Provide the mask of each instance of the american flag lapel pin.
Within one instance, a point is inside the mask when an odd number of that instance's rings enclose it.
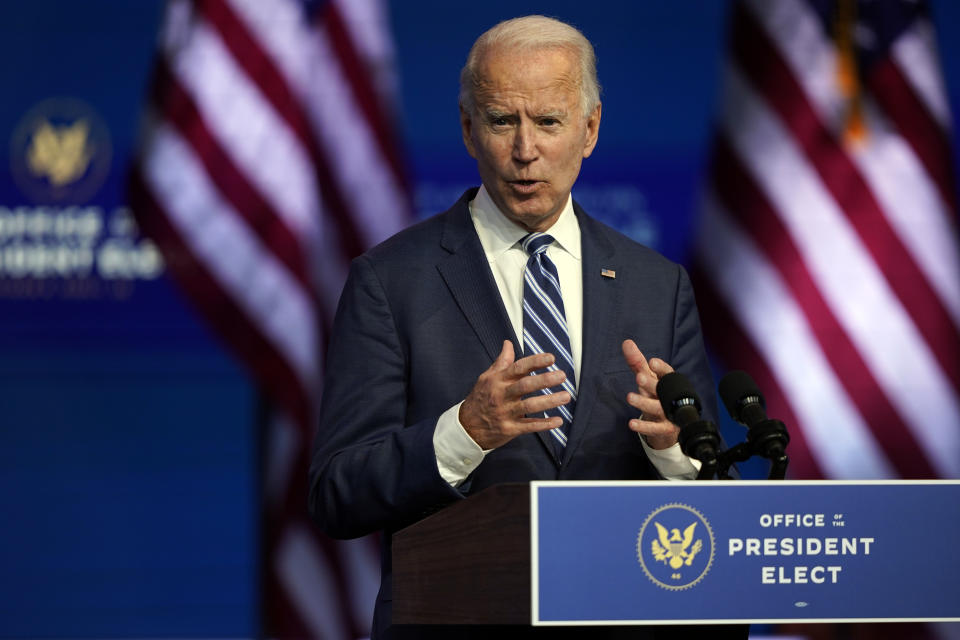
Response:
[[[616,275],[616,271],[611,269],[603,268],[601,270],[601,275],[606,278],[615,279]]]

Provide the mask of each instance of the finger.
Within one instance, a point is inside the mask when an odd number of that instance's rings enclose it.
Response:
[[[659,400],[652,398],[646,397],[638,393],[629,393],[627,396],[627,403],[631,406],[641,411],[645,421],[665,421],[666,418]]]
[[[649,367],[646,359],[635,343],[632,339],[627,339],[622,344],[622,351],[628,365],[636,374],[649,371]]]
[[[561,370],[556,370],[534,375],[526,375],[506,388],[505,392],[508,398],[515,398],[522,397],[530,393],[544,389],[560,386],[566,378],[565,372]]]
[[[678,430],[676,426],[667,421],[659,422],[652,422],[644,420],[631,419],[628,424],[629,429],[642,435],[654,437],[662,437],[667,436],[672,437],[676,435]]]
[[[545,431],[561,427],[563,423],[563,419],[558,416],[554,416],[547,418],[525,418],[519,419],[516,423],[518,433],[531,433],[541,431]]]
[[[514,362],[509,372],[510,376],[515,377],[519,377],[528,375],[532,372],[540,369],[544,369],[555,362],[555,358],[553,354],[549,353],[539,353],[524,357]]]
[[[659,380],[655,374],[651,371],[637,373],[635,377],[638,392],[649,398],[657,398],[656,388]]]
[[[673,367],[663,360],[659,358],[651,358],[648,363],[651,370],[658,378],[660,378],[674,371]]]
[[[539,394],[525,399],[519,404],[524,415],[529,415],[541,413],[569,403],[571,399],[570,393],[563,391],[562,392],[546,394]]]

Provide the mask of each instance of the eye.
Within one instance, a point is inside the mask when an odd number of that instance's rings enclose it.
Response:
[[[497,126],[506,126],[508,123],[508,118],[501,116],[495,116],[497,117],[492,117],[490,121],[492,125]]]
[[[541,119],[540,123],[542,126],[551,127],[558,125],[561,122],[556,118],[550,117],[546,117]]]

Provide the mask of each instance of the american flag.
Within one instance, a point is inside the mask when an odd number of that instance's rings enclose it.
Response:
[[[379,0],[304,2],[297,0],[172,0],[167,6],[141,150],[131,178],[130,200],[144,231],[159,243],[173,276],[205,319],[247,367],[269,406],[264,435],[262,589],[265,636],[338,639],[367,635],[380,571],[376,543],[369,539],[346,543],[323,539],[311,528],[306,511],[306,477],[327,332],[351,258],[402,228],[412,218],[409,193],[394,136],[389,106],[394,92],[393,54],[386,11]]]
[[[724,70],[724,95],[697,249],[698,296],[708,340],[725,366],[746,369],[765,391],[770,415],[784,420],[791,429],[791,471],[794,478],[960,478],[960,262],[957,237],[957,202],[949,142],[951,120],[936,53],[933,25],[925,3],[918,1],[748,0],[733,5],[730,56]]]

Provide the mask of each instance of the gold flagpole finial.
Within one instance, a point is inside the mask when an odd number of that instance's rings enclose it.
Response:
[[[863,143],[867,136],[867,129],[863,113],[862,94],[858,70],[856,51],[854,40],[854,30],[856,26],[856,0],[838,0],[834,26],[837,51],[837,83],[841,94],[847,101],[843,129],[843,140],[845,144],[855,146]]]

